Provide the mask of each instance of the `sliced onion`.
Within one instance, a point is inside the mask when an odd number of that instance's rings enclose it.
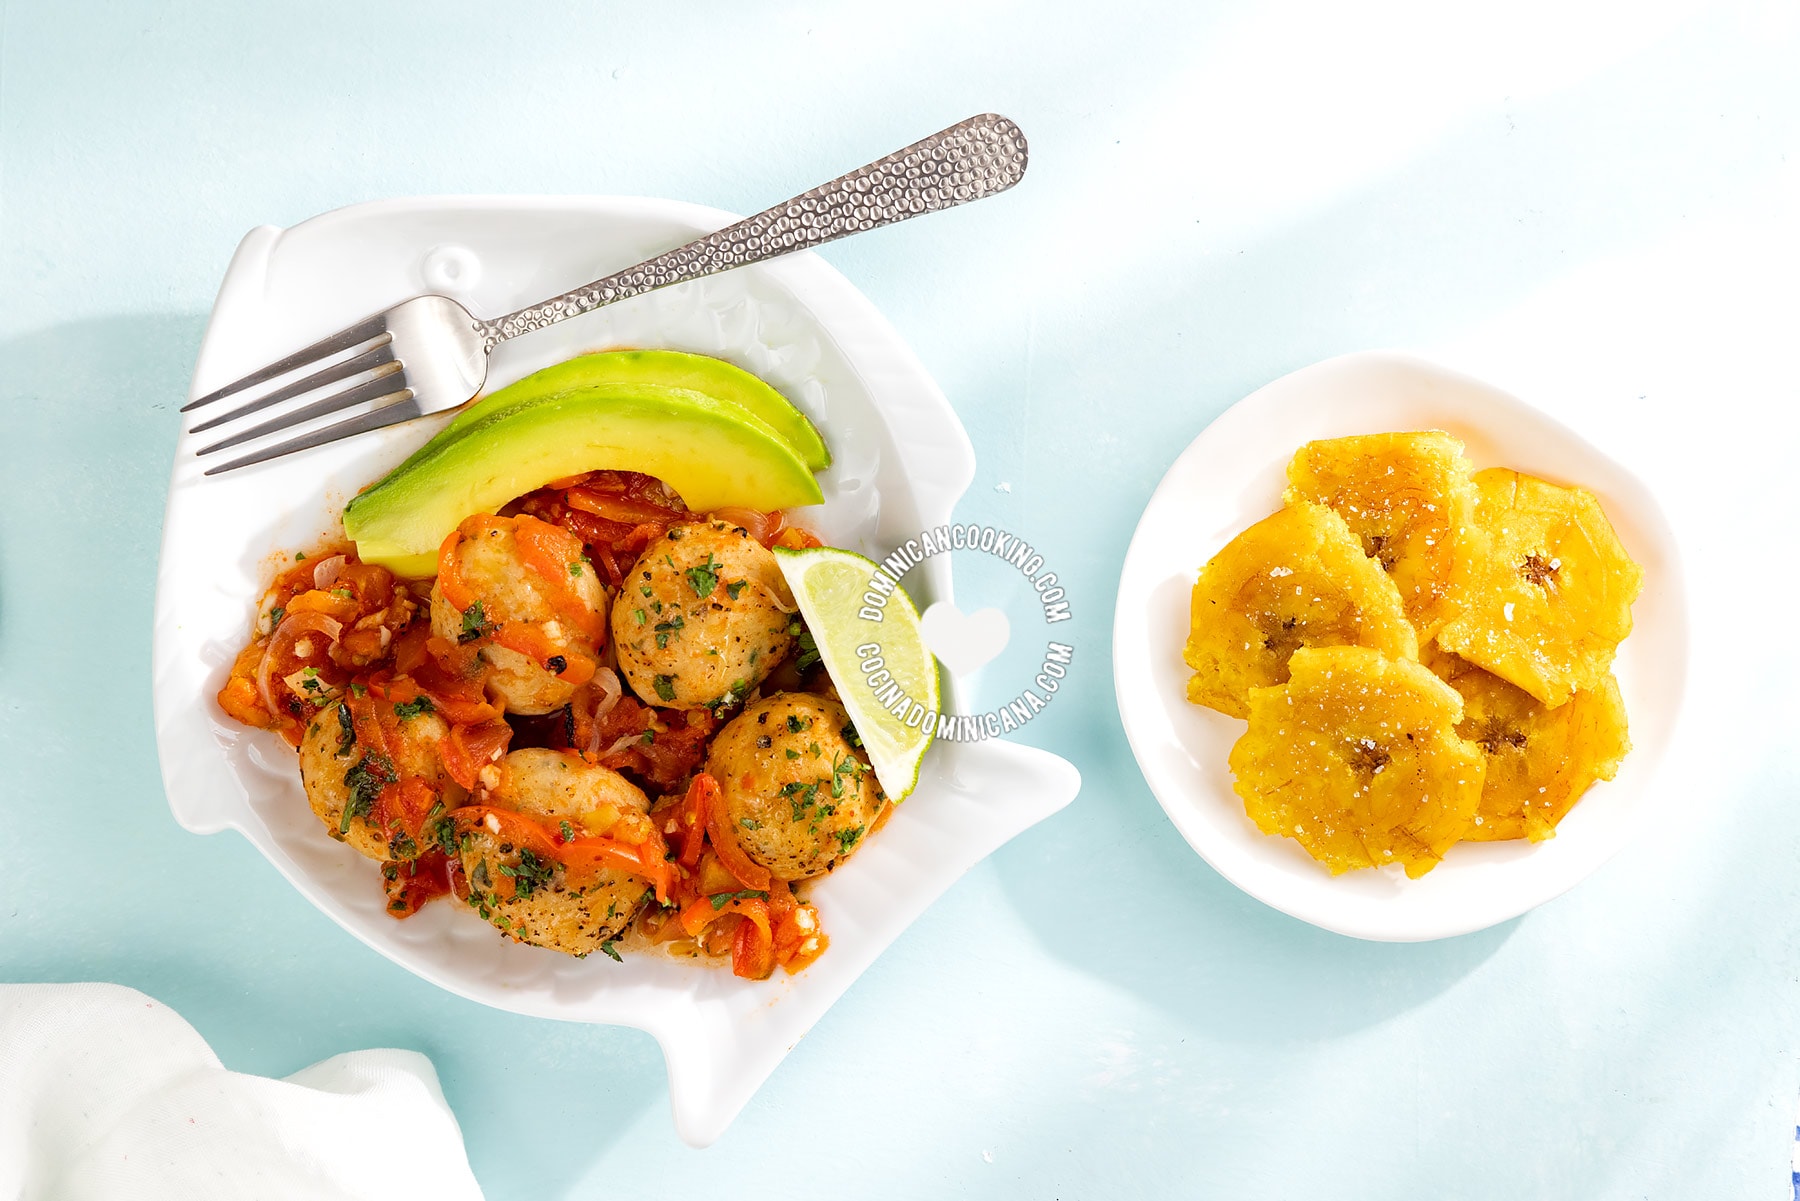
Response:
[[[340,693],[337,688],[326,688],[316,675],[311,677],[307,675],[308,668],[302,668],[291,673],[283,678],[283,682],[292,693],[319,702],[334,698]],[[305,684],[310,679],[319,684],[319,689],[309,693],[305,688]]]
[[[327,591],[338,579],[347,561],[346,556],[338,554],[322,559],[314,568],[313,577],[314,588]]]
[[[256,683],[260,699],[272,716],[279,718],[284,711],[275,704],[271,683],[272,668],[279,655],[286,653],[298,639],[308,633],[322,633],[334,643],[341,634],[343,627],[337,620],[316,612],[304,612],[287,616],[272,634],[257,669]]]
[[[621,736],[612,745],[602,752],[597,756],[602,760],[640,743],[644,735],[644,731],[640,731]]]
[[[749,535],[766,547],[784,525],[784,518],[780,512],[766,513],[744,507],[728,506],[713,511],[708,515],[711,519],[726,522],[732,525],[744,528]]]
[[[622,684],[617,674],[612,669],[602,666],[597,666],[594,677],[590,682],[600,690],[601,695],[595,706],[593,717],[596,722],[602,720],[616,705],[622,697]]]
[[[592,719],[592,725],[586,749],[590,754],[599,752],[600,722],[616,705],[622,696],[622,685],[616,672],[601,665],[596,670],[592,683],[599,688],[601,694],[596,704]]]
[[[773,608],[785,614],[792,614],[798,612],[798,605],[791,598],[791,592],[777,564],[768,570],[768,578],[752,577],[748,582],[762,594]],[[785,601],[781,598],[786,592],[790,599]]]

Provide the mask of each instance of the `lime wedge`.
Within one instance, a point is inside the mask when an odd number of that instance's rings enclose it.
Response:
[[[870,605],[864,594],[872,592],[871,581],[879,570],[878,564],[852,551],[825,547],[799,550],[776,548],[775,554],[830,677],[862,741],[884,792],[893,802],[903,799],[916,785],[923,756],[935,736],[935,725],[941,702],[936,662],[923,637],[918,612],[906,593],[896,586],[880,605]]]

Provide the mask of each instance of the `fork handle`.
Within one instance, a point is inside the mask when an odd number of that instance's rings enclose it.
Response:
[[[487,350],[510,338],[645,292],[773,258],[923,214],[946,209],[1004,191],[1018,182],[1027,167],[1027,143],[1017,124],[997,114],[984,114],[964,121],[789,200],[629,268],[546,301],[491,320],[476,322]]]

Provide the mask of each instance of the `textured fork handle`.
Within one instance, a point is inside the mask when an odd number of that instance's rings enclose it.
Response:
[[[925,213],[942,210],[1006,190],[1018,182],[1027,166],[1027,143],[1017,125],[1002,116],[987,114],[970,118],[862,168],[727,227],[617,273],[544,302],[477,325],[488,350],[507,339],[651,290],[773,258]]]

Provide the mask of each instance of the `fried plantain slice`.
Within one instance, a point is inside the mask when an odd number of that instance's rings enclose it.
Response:
[[[1188,699],[1236,717],[1248,716],[1248,691],[1286,681],[1288,657],[1301,647],[1356,645],[1374,648],[1396,658],[1415,659],[1418,645],[1394,584],[1364,552],[1341,518],[1323,506],[1302,503],[1285,508],[1241,532],[1202,568],[1191,594],[1190,633],[1183,657],[1196,673],[1188,683]]]
[[[1560,487],[1506,468],[1480,471],[1474,478],[1478,496],[1476,522],[1488,542],[1463,595],[1464,609],[1437,633],[1439,645],[1515,685],[1553,709],[1579,691],[1599,689],[1609,673],[1616,649],[1632,628],[1631,606],[1642,588],[1643,572],[1624,549],[1595,496],[1582,489]]]
[[[1448,849],[1472,830],[1482,791],[1484,764],[1482,750],[1455,733],[1464,706],[1457,692],[1416,662],[1389,658],[1367,647],[1336,647],[1298,650],[1290,657],[1288,683],[1251,691],[1249,727],[1230,753],[1235,788],[1252,820],[1266,833],[1292,837],[1335,875],[1351,869],[1397,863],[1414,879],[1433,869]]]
[[[1360,540],[1366,554],[1379,561],[1399,589],[1408,618],[1425,641],[1456,612],[1458,590],[1466,583],[1473,542],[1478,536],[1473,527],[1476,496],[1462,442],[1439,430],[1365,435],[1309,442],[1289,461],[1286,500],[1320,503],[1336,511]]]
[[[1575,692],[1568,702],[1552,710],[1523,690],[1457,656],[1440,651],[1424,657],[1430,668],[1460,693],[1465,706],[1456,732],[1481,747],[1487,762],[1476,826],[1464,837],[1477,842],[1525,838],[1538,842],[1554,836],[1557,825],[1595,781],[1612,779],[1630,747],[1625,709],[1615,677],[1609,672],[1597,688]]]

